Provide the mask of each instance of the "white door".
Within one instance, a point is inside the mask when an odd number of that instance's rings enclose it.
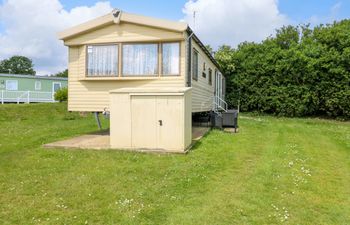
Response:
[[[61,83],[59,82],[53,82],[52,88],[52,92],[55,93],[60,89],[61,89]]]
[[[183,101],[183,96],[157,96],[157,110],[158,130],[157,141],[158,139],[157,148],[162,149],[175,150],[182,149],[184,140],[183,139],[184,116],[183,107],[182,108]]]
[[[223,96],[223,83],[222,74],[218,72],[217,71],[215,78],[216,90],[216,94],[215,92],[216,96],[218,96],[220,98],[224,97]]]
[[[132,147],[140,149],[145,148],[156,148],[157,138],[156,136],[157,132],[156,109],[156,100],[154,96],[131,96],[131,125]]]

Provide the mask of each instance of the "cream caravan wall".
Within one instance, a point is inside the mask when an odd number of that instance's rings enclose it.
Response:
[[[122,42],[157,41],[161,41],[184,40],[183,32],[177,32],[169,31],[161,29],[127,23],[122,23],[120,24],[112,24],[89,32],[84,34],[80,34],[65,41],[65,45],[77,45],[86,44],[109,43]]]
[[[131,24],[123,23],[118,25],[117,24],[109,25],[103,28],[83,34],[77,35],[76,37],[66,40],[65,44],[69,46],[69,77],[68,82],[69,90],[68,111],[75,111],[102,112],[106,107],[109,108],[109,91],[116,89],[130,87],[166,88],[167,87],[185,87],[185,69],[186,65],[185,52],[185,43],[183,33],[173,32],[165,30]],[[116,43],[125,42],[154,42],[169,41],[176,40],[181,41],[181,58],[180,63],[181,67],[180,71],[181,75],[176,77],[138,78],[86,78],[86,44]]]
[[[195,41],[192,41],[192,64],[193,62],[193,47],[199,54],[198,67],[198,81],[192,79],[192,112],[202,112],[211,111],[213,108],[213,104],[215,88],[215,70],[218,68],[214,64],[199,46]],[[212,70],[212,85],[209,84],[209,68],[213,69]],[[203,63],[206,63],[206,70],[204,71],[203,68]],[[203,77],[201,73],[206,72],[206,78]],[[191,68],[192,78],[193,76],[193,69]]]

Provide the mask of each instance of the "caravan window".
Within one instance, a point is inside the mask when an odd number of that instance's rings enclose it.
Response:
[[[194,80],[198,80],[198,70],[199,72],[198,66],[198,62],[199,58],[198,53],[194,48],[193,53],[193,61],[192,66],[193,66],[192,70],[193,72],[193,76],[192,76]]]
[[[87,49],[87,75],[92,77],[99,76],[117,76],[118,74],[118,45],[96,45],[94,46],[88,46]]]
[[[18,89],[18,81],[16,80],[6,80],[6,90],[11,91],[17,91]]]
[[[123,44],[122,55],[122,76],[154,76],[158,75],[158,44]]]
[[[180,43],[166,43],[162,44],[162,73],[164,76],[175,75],[179,75],[180,73]]]
[[[213,69],[209,68],[209,82],[208,80],[209,85],[212,85],[212,70]]]
[[[35,90],[41,90],[41,81],[35,81]]]

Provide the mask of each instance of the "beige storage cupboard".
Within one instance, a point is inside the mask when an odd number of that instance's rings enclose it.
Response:
[[[173,152],[185,152],[190,147],[192,140],[192,135],[191,88],[165,88],[161,89],[141,88],[122,88],[110,92],[110,143],[112,148],[118,149],[149,150]]]

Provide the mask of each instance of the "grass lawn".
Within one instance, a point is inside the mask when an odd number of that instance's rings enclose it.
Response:
[[[0,224],[191,224],[350,224],[350,123],[312,119],[298,119],[276,118],[267,116],[259,117],[246,114],[240,118],[240,133],[235,135],[214,130],[200,141],[188,155],[168,155],[146,154],[113,151],[53,150],[42,149],[42,144],[51,142],[86,133],[96,131],[96,123],[91,115],[85,118],[66,112],[65,104],[39,104],[35,105],[0,105]]]

